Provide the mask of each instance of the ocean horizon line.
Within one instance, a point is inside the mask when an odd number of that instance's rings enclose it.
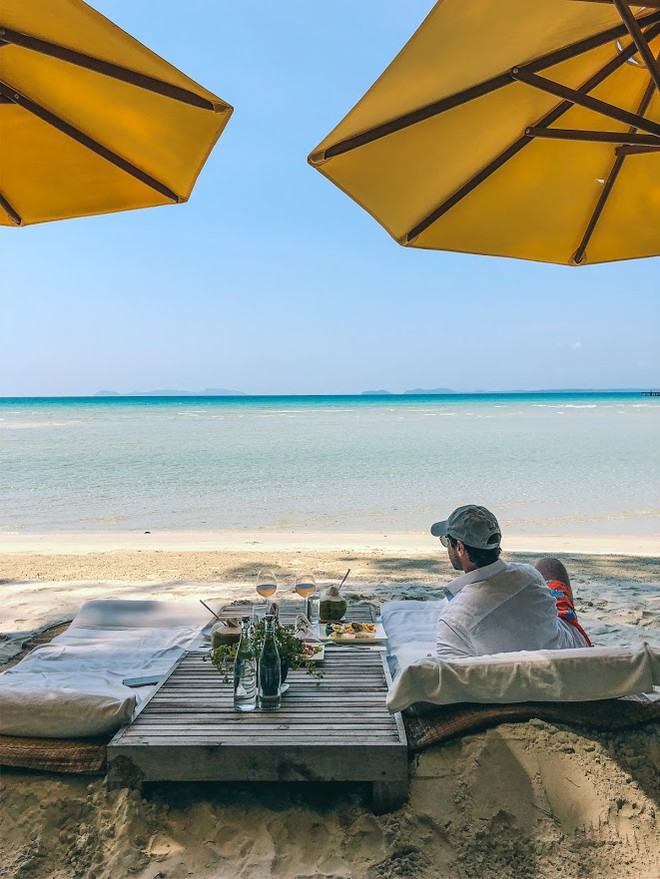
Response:
[[[655,389],[656,385],[632,388],[575,388],[519,389],[464,391],[415,391],[393,392],[385,391],[342,393],[308,393],[253,394],[244,392],[228,393],[208,393],[191,391],[165,392],[152,391],[146,392],[75,394],[64,394],[0,395],[0,402],[43,401],[59,401],[66,400],[102,402],[110,402],[114,400],[139,400],[143,401],[164,400],[228,400],[245,402],[259,400],[326,400],[330,399],[345,400],[376,400],[419,399],[432,398],[437,399],[476,398],[553,395],[558,396],[581,395],[624,395],[643,394]]]

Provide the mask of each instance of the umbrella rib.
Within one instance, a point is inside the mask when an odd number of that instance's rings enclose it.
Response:
[[[620,156],[625,156],[643,154],[654,153],[660,151],[660,146],[656,147],[648,146],[623,145],[615,150],[615,155]]]
[[[0,95],[9,99],[13,103],[39,118],[59,131],[161,194],[173,202],[178,203],[184,200],[162,183],[136,166],[132,164],[84,133],[0,80]]]
[[[165,82],[155,78],[62,46],[0,26],[0,36],[4,42],[46,55],[84,68],[189,105],[216,112],[226,112],[229,108],[227,104],[215,103],[188,90]]]
[[[421,221],[400,240],[404,245],[409,245],[428,228],[525,147],[533,142],[533,138],[525,133],[497,157],[475,175]],[[583,94],[593,90],[631,58],[638,51],[632,41],[629,46],[622,50],[580,87],[579,93]],[[563,116],[574,104],[565,99],[537,123],[537,127],[547,127]],[[654,37],[660,32],[660,25],[655,25],[647,32]]]
[[[628,4],[623,0],[613,0],[616,7],[646,66],[657,89],[660,91],[660,67]]]
[[[638,2],[634,2],[630,1],[628,5],[630,6],[652,8],[660,8],[660,0],[638,0]],[[577,2],[585,2],[598,3],[612,5],[614,4],[615,0],[577,0]]]
[[[620,155],[616,158],[588,224],[580,244],[572,258],[574,264],[579,265],[586,260],[586,250],[624,163],[626,155]],[[653,77],[646,89],[638,108],[638,115],[642,116],[647,111],[656,88]],[[634,125],[629,133],[634,133]]]
[[[325,150],[311,155],[309,160],[311,164],[319,164],[324,161],[380,139],[450,110],[511,84],[511,75],[507,72],[394,119],[333,145]],[[627,34],[626,26],[621,24],[540,57],[523,65],[519,69],[535,72],[552,66],[604,45]],[[643,26],[652,25],[660,21],[660,12],[653,12],[636,20]]]
[[[513,78],[537,89],[548,93],[618,121],[635,127],[654,135],[660,136],[660,124],[659,124],[611,104],[581,93],[568,87],[526,71],[521,68],[513,68],[512,73]]]
[[[531,137],[536,137],[544,139],[553,139],[574,141],[647,146],[656,149],[660,149],[660,137],[648,134],[638,134],[632,131],[627,133],[606,131],[582,130],[554,128],[546,128],[535,126],[526,129],[526,134]]]
[[[13,207],[9,201],[0,193],[0,206],[9,217],[14,225],[18,226],[22,226],[22,218]]]

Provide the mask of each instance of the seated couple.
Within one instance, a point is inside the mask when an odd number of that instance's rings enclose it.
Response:
[[[434,524],[430,531],[446,547],[453,569],[464,572],[443,588],[448,601],[440,613],[437,630],[437,649],[440,658],[451,659],[514,651],[585,647],[591,646],[591,642],[577,620],[569,578],[564,565],[557,559],[541,558],[535,567],[519,563],[506,563],[499,558],[501,537],[500,527],[494,515],[483,506],[467,505],[457,509],[445,520]]]

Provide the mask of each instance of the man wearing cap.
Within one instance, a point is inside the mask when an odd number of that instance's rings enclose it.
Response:
[[[588,637],[577,621],[568,575],[562,563],[555,559],[541,559],[536,568],[526,564],[506,563],[499,558],[501,537],[500,527],[494,515],[483,506],[467,505],[454,510],[448,519],[434,524],[430,531],[445,545],[453,569],[464,572],[443,588],[448,601],[440,613],[437,630],[437,646],[439,657],[449,659],[523,650],[570,648],[591,646]]]

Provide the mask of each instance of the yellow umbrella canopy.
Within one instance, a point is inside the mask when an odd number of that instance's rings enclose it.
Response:
[[[657,255],[660,248],[660,0],[645,0],[643,6],[620,0],[441,0],[375,84],[308,158],[310,163],[364,208],[403,246],[496,255],[575,265]]]
[[[187,201],[201,168],[231,115],[232,107],[203,88],[80,0],[2,0],[0,7],[0,225],[24,225],[48,221]]]

